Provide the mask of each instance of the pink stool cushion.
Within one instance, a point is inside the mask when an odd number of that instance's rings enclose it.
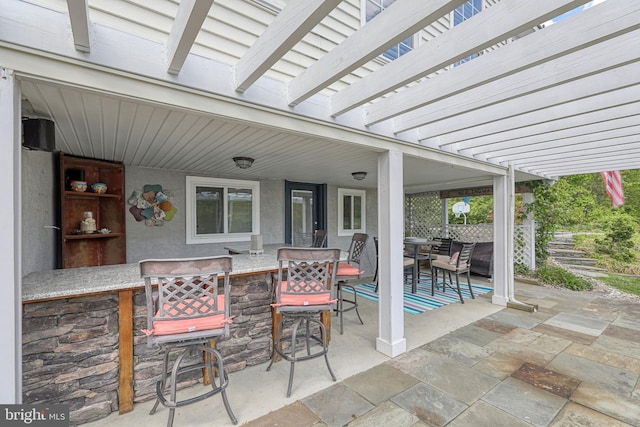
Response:
[[[280,295],[280,306],[296,306],[319,305],[326,305],[332,303],[331,296],[329,291],[311,294],[302,293],[298,294],[282,293],[286,290],[287,282],[283,281],[281,284],[279,291]],[[309,289],[315,288],[315,282],[311,282]]]
[[[231,323],[231,318],[225,318],[224,313],[190,319],[182,319],[176,318],[169,320],[157,320],[153,322],[153,330],[149,333],[157,336],[192,332],[205,330],[218,329],[223,328],[227,323]],[[220,309],[224,308],[224,295],[218,295],[217,302]],[[186,310],[186,313],[181,316],[198,314],[191,307]],[[160,318],[160,309],[155,315]],[[199,304],[194,304],[197,311]],[[184,307],[184,303],[179,306]]]
[[[358,275],[365,273],[358,268],[350,264],[345,262],[342,262],[338,264],[338,269],[336,273],[337,278],[338,277],[353,276],[360,276]]]

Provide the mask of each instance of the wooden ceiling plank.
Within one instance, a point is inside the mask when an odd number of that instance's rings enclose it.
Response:
[[[213,0],[182,0],[179,6],[177,14],[166,44],[168,65],[167,72],[175,75],[179,74],[201,28],[213,3]]]
[[[90,49],[91,41],[89,31],[89,17],[88,0],[67,0],[67,4],[72,32],[73,36],[75,49],[81,52],[90,53]]]
[[[291,81],[288,86],[288,106],[294,106],[338,80],[343,76],[354,70],[396,44],[409,37],[464,3],[464,0],[434,0],[426,3],[413,0],[398,0],[344,41],[329,52]]]
[[[445,32],[429,42],[425,43],[337,93],[331,96],[332,116],[337,116],[376,98],[444,68],[460,60],[494,45],[574,8],[580,5],[585,0],[566,0],[560,1],[550,0],[538,1],[534,9],[528,0],[517,0],[500,2]],[[385,106],[377,108],[375,103],[370,108],[375,112],[385,111],[390,107],[400,107],[404,102],[393,103],[391,99],[403,93],[381,100]],[[438,90],[426,81],[422,86],[430,86],[421,92]],[[373,119],[370,124],[376,123],[381,120]]]
[[[242,57],[234,67],[235,91],[242,93],[247,89],[289,51],[342,1],[340,0],[308,0],[304,1],[290,1],[276,17],[262,34]]]

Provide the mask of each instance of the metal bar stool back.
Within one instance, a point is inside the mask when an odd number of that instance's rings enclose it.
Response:
[[[355,285],[350,285],[349,280],[358,279],[364,272],[361,268],[362,259],[368,239],[368,234],[360,233],[354,233],[349,249],[348,261],[339,263],[336,277],[337,299],[336,314],[340,319],[340,334],[343,334],[343,314],[348,311],[355,310],[360,323],[364,324],[358,310],[358,306],[357,295]],[[349,288],[353,297],[345,297],[344,288]]]
[[[152,259],[139,261],[140,273],[145,282],[147,313],[147,329],[142,331],[147,335],[147,347],[158,346],[164,347],[162,374],[156,385],[157,399],[150,413],[155,413],[159,403],[169,408],[168,427],[172,426],[176,408],[199,401],[220,393],[226,410],[232,422],[236,424],[237,420],[230,407],[226,393],[229,378],[224,368],[223,357],[211,342],[213,338],[229,337],[232,320],[230,313],[230,284],[229,275],[232,269],[232,258],[228,256],[179,259]],[[212,389],[197,396],[177,401],[177,384],[179,376],[188,372],[206,369]],[[181,366],[193,353],[202,355],[200,363]],[[169,353],[176,348],[182,349],[169,372]]]
[[[290,363],[290,370],[287,397],[291,396],[295,363],[323,356],[332,379],[337,381],[327,358],[328,348],[327,331],[320,317],[321,312],[331,310],[335,302],[334,291],[330,284],[335,281],[335,274],[340,256],[340,250],[327,248],[280,248],[277,255],[279,266],[277,275],[273,276],[274,310],[281,315],[280,320],[273,325],[276,328],[270,363],[266,370],[269,371],[278,355]],[[285,325],[290,326],[290,336],[284,337]],[[319,344],[320,348],[313,347],[312,343]]]

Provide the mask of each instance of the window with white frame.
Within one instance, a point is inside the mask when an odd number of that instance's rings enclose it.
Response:
[[[186,176],[186,240],[188,244],[212,243],[246,241],[250,241],[251,235],[260,233],[260,224],[259,219],[260,205],[259,201],[260,185],[258,181],[233,180],[204,177]]]
[[[350,236],[356,233],[362,233],[366,232],[366,222],[365,218],[366,206],[366,190],[361,190],[338,188],[338,236]]]
[[[455,9],[454,8],[452,22],[454,27],[455,26],[463,22],[478,13],[482,10],[482,0],[468,0],[463,4]],[[464,63],[469,61],[479,56],[477,53],[469,56],[455,63],[454,66],[457,66]]]
[[[380,13],[391,5],[396,0],[361,0],[362,19],[361,20],[363,25],[370,21]],[[411,36],[394,46],[390,48],[381,55],[388,60],[394,60],[412,50],[414,45],[414,36]]]

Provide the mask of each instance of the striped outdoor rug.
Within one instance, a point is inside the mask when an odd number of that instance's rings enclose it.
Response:
[[[461,302],[456,292],[448,288],[446,293],[441,290],[436,289],[433,297],[431,294],[431,284],[430,277],[426,276],[422,276],[418,284],[416,294],[411,293],[411,284],[405,284],[404,289],[404,311],[411,314],[418,314],[441,307],[448,304]],[[359,297],[365,298],[377,302],[379,297],[375,292],[375,283],[365,283],[357,286],[356,291]],[[494,290],[492,287],[471,284],[475,297]],[[462,295],[465,300],[471,298],[466,281],[461,284]],[[350,288],[345,288],[345,292],[351,292]]]

